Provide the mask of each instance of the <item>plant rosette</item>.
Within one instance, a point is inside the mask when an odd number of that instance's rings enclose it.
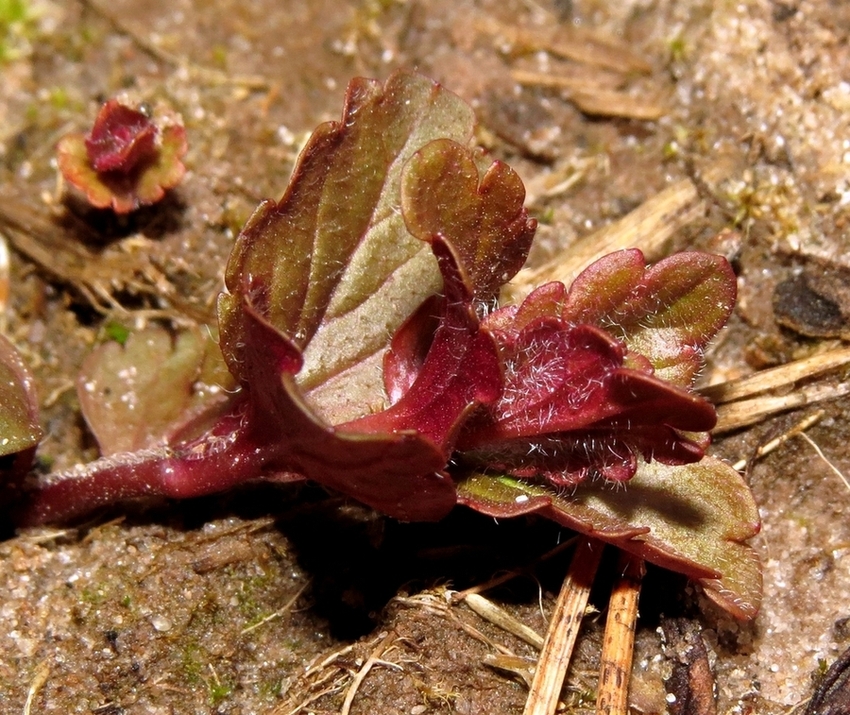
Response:
[[[96,208],[110,208],[120,215],[160,201],[167,190],[177,185],[185,175],[185,167],[181,160],[187,150],[186,134],[181,116],[160,102],[152,109],[144,104],[136,106],[125,96],[108,100],[100,109],[89,134],[75,133],[64,136],[57,145],[57,158],[59,169],[64,179],[84,194],[89,204]]]

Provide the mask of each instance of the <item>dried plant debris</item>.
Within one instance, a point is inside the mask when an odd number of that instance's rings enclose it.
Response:
[[[746,542],[760,527],[752,497],[737,472],[703,454],[716,420],[714,407],[691,389],[707,344],[730,315],[736,296],[736,279],[724,257],[697,252],[680,253],[649,267],[639,249],[618,251],[590,264],[569,287],[558,281],[539,286],[519,304],[499,306],[497,296],[526,260],[536,225],[523,207],[524,187],[514,170],[472,148],[473,110],[456,96],[422,76],[400,71],[383,83],[358,78],[350,84],[341,121],[320,125],[304,149],[283,198],[262,203],[237,238],[218,305],[223,372],[216,347],[196,336],[141,333],[120,346],[103,346],[88,363],[80,384],[85,414],[105,453],[102,460],[39,480],[21,519],[27,524],[67,519],[121,499],[156,494],[185,497],[217,492],[250,480],[315,481],[401,520],[440,520],[458,503],[500,517],[535,512],[700,581],[712,598],[737,617],[750,618],[758,611],[761,586],[759,561]],[[113,429],[119,419],[131,425],[125,437]],[[166,366],[149,379],[154,361]]]
[[[782,326],[806,337],[847,339],[850,335],[850,270],[839,267],[808,267],[798,274],[778,284],[774,292],[773,307],[776,320]]]
[[[848,649],[831,665],[817,686],[805,711],[805,715],[846,715],[850,710],[850,649]]]
[[[8,187],[0,193],[0,226],[14,248],[35,263],[55,280],[73,287],[98,312],[127,312],[115,295],[125,293],[135,296],[142,296],[164,314],[185,324],[187,318],[200,322],[210,322],[210,310],[180,295],[172,282],[176,274],[185,272],[185,265],[169,265],[161,243],[136,235],[120,240],[98,252],[88,247],[81,241],[68,239],[68,227],[62,224],[67,219],[88,238],[92,230],[66,213],[59,219],[42,204],[36,204]]]
[[[665,619],[662,624],[666,653],[673,662],[672,672],[667,682],[669,715],[716,715],[716,698],[714,677],[708,651],[698,627],[691,622],[681,619]]]

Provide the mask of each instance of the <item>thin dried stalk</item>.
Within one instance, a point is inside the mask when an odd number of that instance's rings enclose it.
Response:
[[[567,72],[552,73],[521,69],[512,69],[510,73],[512,78],[517,82],[524,85],[561,89],[569,91],[595,91],[601,88],[614,90],[622,85],[623,80],[622,76],[616,73],[595,68],[579,67]]]
[[[556,87],[566,92],[568,99],[572,102],[584,113],[595,116],[618,117],[649,121],[655,120],[664,115],[666,108],[661,104],[614,89],[607,89],[599,86],[591,87],[586,81],[573,77],[548,74],[523,70],[515,70],[511,72],[512,78],[521,84],[533,86]]]
[[[645,572],[644,561],[625,552],[621,552],[619,562],[620,577],[613,590],[610,599],[603,646],[596,709],[597,715],[628,715],[628,690],[633,656],[635,627],[638,613],[638,600],[641,584]]]
[[[820,458],[828,467],[843,483],[850,491],[850,481],[846,475],[828,459],[818,444],[807,435],[804,433],[799,434],[814,450]]]
[[[580,239],[563,252],[559,258],[537,268],[522,270],[511,283],[505,286],[502,293],[503,303],[517,303],[539,285],[552,281],[559,281],[569,284],[578,273],[599,257],[608,253],[630,247],[640,248],[650,262],[663,257],[667,251],[669,242],[673,235],[683,227],[701,216],[704,211],[704,204],[693,182],[687,179],[672,185],[645,202],[620,220]]]
[[[637,54],[624,42],[598,32],[577,27],[560,25],[555,32],[549,29],[522,28],[501,23],[492,18],[480,19],[476,24],[477,30],[490,35],[499,37],[511,45],[514,53],[526,53],[544,50],[556,56],[584,64],[607,68],[625,75],[637,73],[646,74],[651,73],[652,67],[647,61]]]
[[[342,707],[340,711],[340,715],[348,715],[355,696],[357,691],[368,673],[375,664],[379,662],[381,657],[391,644],[392,640],[396,638],[396,634],[390,630],[381,640],[369,656],[355,676],[347,692]]]
[[[807,416],[792,427],[778,436],[759,446],[751,458],[746,459],[742,459],[732,465],[734,469],[739,471],[745,469],[749,462],[762,458],[778,448],[795,436],[801,435],[808,429],[819,421],[824,415],[824,410],[820,410]]]
[[[491,601],[478,594],[471,593],[466,595],[463,601],[477,614],[484,619],[529,644],[539,649],[543,648],[544,638],[531,628]]]
[[[770,416],[796,408],[837,398],[850,394],[850,383],[840,383],[835,385],[812,385],[782,396],[772,396],[758,397],[722,405],[717,409],[718,421],[713,433],[719,434],[760,422]]]
[[[601,543],[592,539],[582,538],[577,542],[576,551],[560,592],[536,669],[523,715],[551,715],[555,712],[572,653],[585,611],[590,590],[599,562],[603,548]]]
[[[43,661],[38,666],[35,672],[34,676],[27,693],[27,697],[23,711],[23,715],[30,715],[38,693],[48,679],[50,671],[50,665],[47,661]]]
[[[506,671],[518,677],[530,689],[533,680],[534,672],[534,662],[527,658],[513,655],[497,654],[486,654],[481,661],[487,666],[500,671]]]
[[[583,113],[593,116],[626,118],[644,121],[653,121],[659,119],[667,112],[667,108],[661,103],[640,97],[633,96],[625,92],[613,90],[607,90],[599,88],[592,91],[578,91],[571,93],[569,98]]]
[[[807,378],[850,364],[850,348],[839,348],[773,368],[766,369],[750,376],[702,388],[699,393],[717,405],[727,403],[767,391],[792,385],[800,380]]]

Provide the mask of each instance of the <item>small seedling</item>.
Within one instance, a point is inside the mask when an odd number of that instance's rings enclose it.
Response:
[[[88,202],[96,208],[112,208],[116,213],[123,214],[159,201],[168,189],[177,185],[186,171],[181,159],[187,150],[186,135],[180,116],[161,105],[155,109],[131,106],[126,98],[109,100],[101,108],[90,132],[86,135],[75,133],[67,135],[60,140],[57,147],[57,155],[60,172],[69,183],[84,194]]]

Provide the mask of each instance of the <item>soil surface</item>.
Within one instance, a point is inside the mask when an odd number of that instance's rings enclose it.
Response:
[[[355,75],[385,78],[396,67],[413,67],[443,83],[477,108],[481,143],[520,171],[541,226],[531,262],[539,265],[684,177],[694,180],[709,208],[672,240],[669,250],[696,247],[726,251],[739,275],[740,305],[712,353],[707,382],[736,377],[835,347],[850,334],[850,129],[850,4],[824,0],[719,2],[514,0],[198,1],[186,0],[28,0],[24,19],[0,25],[0,215],[47,223],[48,259],[36,263],[11,234],[11,293],[2,326],[38,377],[46,437],[39,451],[39,468],[63,468],[96,457],[96,447],[80,416],[73,382],[83,359],[112,323],[133,329],[148,323],[183,324],[210,319],[233,238],[261,198],[281,195],[301,143],[318,123],[339,116],[345,85]],[[520,713],[527,693],[521,679],[483,664],[497,644],[530,659],[534,650],[445,596],[510,569],[521,576],[486,595],[542,634],[569,555],[536,561],[570,534],[536,518],[497,522],[460,509],[441,524],[400,525],[314,487],[262,487],[184,503],[112,510],[73,528],[6,531],[0,547],[0,711],[4,713],[331,713],[350,705],[350,713]],[[824,413],[806,433],[751,464],[747,473],[764,521],[755,544],[766,566],[763,610],[754,623],[738,623],[716,610],[682,578],[651,568],[642,593],[631,699],[634,713],[673,712],[665,687],[675,659],[663,641],[674,631],[701,635],[716,676],[718,713],[786,713],[809,697],[814,679],[850,644],[850,489],[839,473],[850,474],[850,422],[841,399],[797,409],[716,439],[713,451],[735,463],[820,408]],[[89,127],[100,102],[124,90],[146,102],[167,101],[185,120],[190,144],[185,180],[160,204],[120,220],[57,191],[54,147],[60,135]],[[621,117],[588,112],[575,91],[544,86],[540,79],[519,84],[517,71],[612,82],[635,102]],[[564,693],[568,712],[592,712],[603,619],[589,618]],[[548,52],[544,36],[589,32],[641,57],[645,66],[614,58],[607,68]],[[354,676],[373,660],[350,704],[343,703]],[[847,375],[833,373],[816,379],[825,390],[840,387]],[[602,576],[591,600],[603,609],[610,580]],[[719,243],[712,237],[732,226],[739,238]],[[660,108],[657,120],[638,118],[643,105]],[[74,245],[96,258],[81,265]],[[179,299],[158,300],[164,288]]]

